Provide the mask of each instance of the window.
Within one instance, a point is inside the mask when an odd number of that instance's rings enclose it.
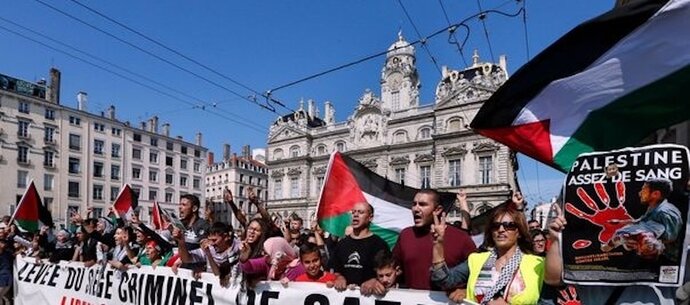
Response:
[[[345,143],[343,142],[338,142],[336,145],[336,150],[339,152],[344,152],[346,149]]]
[[[122,131],[121,129],[113,127],[111,130],[111,134],[115,136],[120,136]]]
[[[29,126],[30,122],[25,120],[18,120],[18,128],[17,135],[22,138],[29,138]]]
[[[290,192],[291,198],[295,198],[299,197],[299,179],[296,177],[294,177],[290,179]]]
[[[20,146],[22,145],[18,146],[18,154],[17,161],[20,163],[24,164],[28,164],[29,162],[28,156],[29,150],[29,148],[25,146]]]
[[[275,160],[279,160],[283,158],[283,150],[281,149],[275,149],[273,153],[273,159]]]
[[[194,162],[193,168],[194,172],[199,173],[200,171],[200,163],[196,162]]]
[[[152,182],[157,182],[158,180],[158,172],[154,170],[149,170],[149,181]]]
[[[166,176],[165,180],[166,184],[171,184],[171,186],[174,182],[174,175],[172,174],[166,174]]]
[[[51,197],[44,197],[43,203],[47,210],[52,212],[52,206],[54,199]]]
[[[80,136],[75,134],[70,134],[69,137],[69,148],[73,150],[80,150]]]
[[[167,141],[166,142],[166,150],[171,151],[173,151],[174,150],[174,146],[173,142]],[[169,202],[168,200],[167,202]]]
[[[94,123],[94,129],[95,131],[104,132],[105,128],[105,125],[100,123]]]
[[[114,143],[112,143],[111,146],[111,154],[113,158],[119,158],[120,156],[120,144]]]
[[[158,163],[158,153],[156,152],[150,152],[150,156],[149,161],[152,163]]]
[[[79,198],[80,196],[80,187],[79,182],[73,181],[69,181],[68,184],[68,196],[74,198]]]
[[[20,170],[18,171],[17,172],[17,188],[26,188],[28,184],[28,171]]]
[[[245,187],[241,186],[240,185],[238,195],[239,197],[243,197],[245,196],[244,192],[244,188]]]
[[[104,166],[102,162],[94,162],[93,164],[93,168],[94,172],[93,175],[94,177],[98,177],[100,178],[104,176]]]
[[[165,160],[166,166],[173,166],[173,157],[169,156],[166,156],[166,162]]]
[[[298,146],[294,146],[290,147],[290,156],[291,158],[298,157],[300,154],[300,147]]]
[[[450,132],[456,131],[460,131],[462,127],[462,119],[460,118],[455,117],[448,120],[447,127],[447,131]]]
[[[431,137],[431,129],[429,128],[421,128],[419,134],[419,139],[427,139]]]
[[[245,183],[244,174],[240,174],[240,180],[239,178],[240,183]]]
[[[461,181],[460,178],[460,160],[450,160],[449,163],[448,181],[450,186],[456,187],[460,186]]]
[[[44,151],[44,166],[47,167],[52,168],[55,166],[54,161],[54,152],[52,151],[46,151],[48,150]]]
[[[96,200],[103,200],[103,186],[101,185],[93,185],[93,199]]]
[[[141,160],[141,150],[137,148],[133,148],[132,151],[132,158],[134,159]]]
[[[324,177],[322,176],[318,176],[320,177],[316,177],[316,194],[320,194],[322,188],[324,183]]]
[[[482,156],[484,157],[479,157],[479,165],[480,183],[483,184],[488,184],[492,183],[492,179],[491,175],[492,169],[492,157],[490,156]]]
[[[111,180],[119,180],[120,178],[120,166],[118,165],[112,164],[111,167]]]
[[[119,194],[119,187],[111,186],[110,191],[110,201],[115,201],[117,198]]]
[[[158,139],[153,137],[151,137],[150,140],[150,145],[156,147],[158,146]]]
[[[392,108],[393,110],[397,110],[400,109],[400,92],[398,91],[393,91],[395,92],[391,92]]]
[[[46,108],[45,111],[45,119],[52,120],[56,119],[55,118],[55,110],[51,108]]]
[[[397,143],[402,143],[406,142],[406,132],[404,131],[397,131],[394,135],[394,143],[399,144]]]
[[[180,178],[180,186],[185,186],[185,187],[187,186],[187,182],[188,178],[183,176],[181,177]]]
[[[194,156],[198,158],[201,157],[201,153],[200,150],[196,149],[194,151]]]
[[[168,202],[169,203],[173,201],[173,193],[169,192],[166,192],[165,195],[165,202]]]
[[[18,109],[19,112],[28,114],[30,111],[30,107],[28,102],[19,102]]]
[[[282,192],[283,194],[282,187],[282,179],[275,179],[274,182],[274,199],[282,199]]]
[[[141,142],[141,134],[135,133],[133,135],[133,140],[136,142]]]
[[[104,141],[100,140],[94,140],[94,154],[101,155],[103,155]]]
[[[68,169],[69,173],[74,174],[78,174],[80,171],[80,161],[78,158],[70,157],[68,161]]]
[[[149,191],[148,200],[153,201],[155,201],[157,198],[157,190],[150,189]]]
[[[421,166],[420,168],[421,188],[423,189],[432,187],[430,186],[431,176],[431,167],[429,166]]]
[[[71,124],[76,126],[80,126],[81,120],[79,117],[73,116],[69,116],[70,125]]]
[[[402,185],[405,185],[405,168],[396,168],[395,171],[396,179],[395,181]]]
[[[199,189],[200,187],[200,179],[198,178],[194,178],[193,181],[193,188],[195,189]]]
[[[326,154],[326,147],[325,145],[321,145],[317,147],[317,155],[322,155]]]
[[[185,146],[181,146],[181,153],[183,154],[187,154],[187,147]]]
[[[132,168],[132,178],[135,179],[141,179],[141,169],[139,168]]]
[[[53,127],[46,126],[44,130],[44,141],[47,143],[54,143],[54,140],[55,128]]]
[[[185,159],[181,159],[180,162],[180,168],[186,170],[187,168],[187,160]]]
[[[92,213],[94,218],[100,218],[103,214],[103,208],[98,208],[94,207]]]
[[[54,176],[51,174],[44,174],[44,190],[46,191],[50,191],[53,189],[54,185]]]

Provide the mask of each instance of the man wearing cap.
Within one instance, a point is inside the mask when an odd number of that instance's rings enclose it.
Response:
[[[617,230],[612,239],[601,247],[602,251],[607,252],[621,245],[627,250],[633,250],[643,257],[655,258],[662,254],[667,259],[677,263],[680,258],[678,254],[679,245],[677,241],[679,235],[684,227],[680,211],[671,203],[666,200],[672,191],[672,183],[669,179],[655,178],[646,181],[638,194],[641,204],[647,206],[646,212],[638,219]]]

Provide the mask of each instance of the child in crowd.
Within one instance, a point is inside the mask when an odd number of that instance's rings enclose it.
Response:
[[[316,244],[310,243],[306,243],[299,248],[300,260],[306,271],[305,273],[295,278],[295,282],[313,282],[326,283],[335,281],[336,277],[333,273],[323,271],[322,266],[322,256],[320,248]]]
[[[378,282],[382,284],[386,289],[395,288],[400,288],[397,282],[397,278],[402,274],[402,270],[390,252],[386,251],[379,251],[374,258],[374,264]]]

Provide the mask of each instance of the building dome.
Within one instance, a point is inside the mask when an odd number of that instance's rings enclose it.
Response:
[[[393,57],[399,55],[403,55],[414,56],[415,52],[414,46],[405,40],[402,34],[402,30],[398,34],[398,40],[391,45],[388,49],[387,57]]]

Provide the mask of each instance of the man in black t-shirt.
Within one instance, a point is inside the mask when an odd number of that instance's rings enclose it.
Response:
[[[370,231],[369,227],[374,215],[374,210],[372,206],[365,202],[355,204],[352,210],[352,234],[339,241],[335,247],[334,254],[330,261],[331,267],[334,271],[337,277],[334,283],[327,283],[340,291],[346,289],[348,285],[359,285],[368,280],[377,276],[374,267],[374,257],[381,251],[389,251],[387,244],[384,240]]]

